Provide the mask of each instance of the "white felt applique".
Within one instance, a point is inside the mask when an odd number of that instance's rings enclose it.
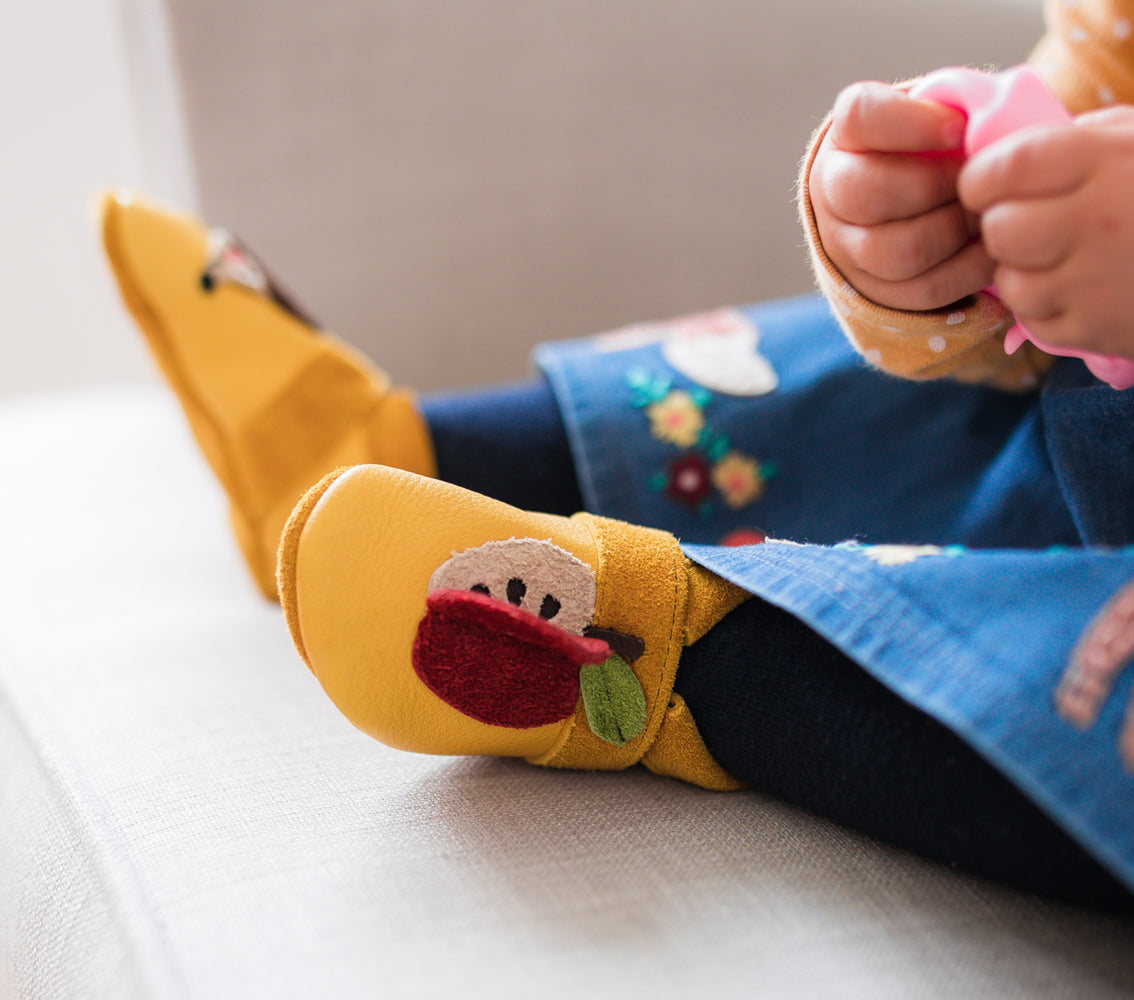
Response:
[[[835,548],[840,550],[858,552],[879,565],[888,567],[905,565],[922,558],[938,556],[953,557],[961,554],[964,550],[962,546],[953,545],[944,547],[933,545],[912,545],[890,544],[868,545],[852,541],[837,544]]]
[[[759,332],[755,324],[735,309],[722,309],[689,316],[662,323],[631,326],[598,336],[593,340],[597,349],[606,353],[627,350],[660,342],[663,358],[676,370],[699,385],[722,394],[746,397],[762,395],[773,391],[779,382],[773,367],[758,350]]]
[[[943,550],[939,547],[930,545],[916,546],[894,545],[880,545],[863,548],[863,554],[880,565],[887,566],[904,565],[923,557],[940,555]]]
[[[684,328],[663,342],[662,352],[667,362],[684,375],[701,385],[724,394],[747,397],[767,394],[776,388],[777,377],[771,365],[758,351],[758,330],[737,313],[729,313],[737,321],[733,324],[720,324],[725,328]]]
[[[594,617],[597,589],[593,570],[586,563],[548,540],[514,539],[506,541],[491,541],[453,555],[432,574],[428,586],[429,593],[441,589],[476,591],[522,608],[573,634],[581,636]]]
[[[268,295],[270,283],[265,270],[256,257],[240,244],[232,234],[223,228],[215,228],[209,231],[207,239],[207,259],[204,273],[209,281],[215,284],[229,283],[238,285],[261,295]]]

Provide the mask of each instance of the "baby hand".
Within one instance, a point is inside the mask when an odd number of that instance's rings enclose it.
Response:
[[[990,284],[994,266],[977,239],[976,217],[967,214],[958,200],[957,181],[962,160],[961,145],[965,122],[963,114],[935,102],[913,100],[897,88],[870,81],[849,86],[836,100],[832,123],[814,159],[809,180],[810,195],[821,242],[832,263],[859,292],[883,307],[920,311],[942,308]]]
[[[1134,282],[1131,278],[1131,262],[1134,258],[1134,107],[1121,107],[1082,115],[1072,123],[1033,127],[1009,135],[975,154],[959,173],[958,186],[963,206],[979,215],[984,247],[996,264],[994,279],[998,293],[1020,322],[1039,339],[1057,346],[1134,358]]]

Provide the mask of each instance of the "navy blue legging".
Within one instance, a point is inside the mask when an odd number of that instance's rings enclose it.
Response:
[[[794,616],[754,598],[735,610],[683,654],[675,687],[689,705],[712,755],[731,773],[760,790],[925,857],[1020,888],[1090,905],[1134,911],[1134,897],[996,770],[951,731],[902,700]],[[523,509],[570,515],[583,507],[567,436],[549,385],[538,381],[425,399],[421,406],[433,434],[440,478]]]

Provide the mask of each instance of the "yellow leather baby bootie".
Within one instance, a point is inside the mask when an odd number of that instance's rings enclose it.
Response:
[[[121,294],[185,413],[198,444],[229,497],[234,529],[246,560],[262,592],[270,598],[276,595],[275,561],[281,534],[290,512],[305,490],[329,471],[341,465],[375,461],[429,475],[435,474],[431,438],[409,392],[391,387],[389,379],[348,346],[320,330],[284,295],[256,258],[228,233],[125,193],[104,196],[100,207],[102,240]]]
[[[672,535],[586,514],[566,518],[522,511],[443,482],[384,467],[364,465],[332,473],[306,493],[288,523],[280,549],[278,586],[295,645],[333,702],[358,729],[393,747],[424,753],[516,756],[545,766],[603,770],[625,768],[640,762],[652,770],[721,791],[743,787],[711,758],[684,703],[672,690],[682,650],[749,595],[687,560]]]

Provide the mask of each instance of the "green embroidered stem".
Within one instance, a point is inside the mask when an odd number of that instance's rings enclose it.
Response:
[[[668,377],[652,375],[649,371],[639,367],[635,367],[628,372],[626,378],[627,383],[634,392],[634,400],[633,405],[638,408],[643,408],[664,398],[669,392],[673,381]]]
[[[597,737],[616,746],[622,746],[639,734],[645,726],[647,711],[645,697],[639,682],[626,661],[616,654],[602,663],[584,665],[580,671],[580,684],[588,726]]]

